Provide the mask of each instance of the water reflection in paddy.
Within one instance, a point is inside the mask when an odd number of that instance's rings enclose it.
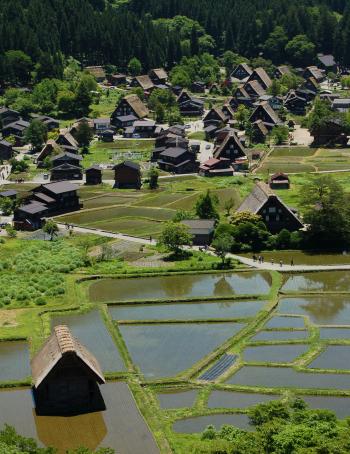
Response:
[[[325,291],[332,292],[350,292],[350,287],[349,272],[343,271],[331,271],[327,272],[315,272],[298,275],[290,275],[283,286],[281,291],[289,292],[293,292],[297,291],[302,292],[317,291],[321,292]]]
[[[62,324],[68,325],[75,337],[95,355],[104,371],[121,371],[125,370],[125,366],[117,347],[113,340],[104,323],[98,310],[94,310],[88,313],[74,315],[58,316],[52,318],[52,324],[55,326]]]
[[[350,368],[350,346],[337,346],[333,345],[327,347],[315,360],[310,363],[308,367],[312,368],[327,369],[338,369],[345,370]]]
[[[245,325],[238,323],[220,323],[196,324],[186,323],[184,324],[138,325],[123,325],[119,327],[127,347],[134,362],[141,370],[147,378],[156,378],[173,376],[190,367],[225,341],[239,332]]]
[[[274,395],[266,394],[237,392],[223,391],[213,391],[210,396],[208,402],[208,408],[234,408],[243,409],[265,402],[282,399],[283,396],[279,395]]]
[[[142,305],[124,305],[108,307],[113,319],[120,320],[192,320],[216,319],[241,318],[254,316],[257,312],[261,310],[266,302],[259,301],[257,302],[248,301],[240,302],[233,302],[224,301],[212,303],[194,303]]]
[[[297,372],[291,368],[287,367],[275,367],[245,366],[225,382],[229,384],[248,386],[272,388],[277,387],[284,388],[327,389],[350,389],[350,382],[348,374],[317,373]]]
[[[168,409],[177,408],[192,407],[195,401],[198,394],[198,390],[192,390],[188,391],[182,391],[165,393],[161,393],[157,394],[157,398],[158,398],[161,408]]]
[[[140,299],[144,300],[189,298],[198,297],[227,297],[237,294],[268,294],[270,286],[270,274],[262,272],[248,272],[246,273],[225,273],[186,275],[179,275],[122,279],[102,279],[92,283],[89,289],[90,295],[90,299],[95,302],[114,301],[131,301]]]
[[[270,345],[268,346],[264,346],[248,347],[244,350],[243,355],[243,360],[247,362],[264,362],[285,363],[292,362],[299,356],[306,352],[309,346],[303,345]]]
[[[321,296],[286,298],[281,299],[278,308],[278,313],[285,313],[303,315],[309,316],[312,322],[318,324],[340,324],[338,325],[350,324],[350,296],[342,295],[331,295],[327,296]]]
[[[252,338],[251,341],[274,341],[278,340],[285,341],[292,340],[306,339],[309,335],[308,331],[304,330],[292,331],[288,330],[280,331],[274,330],[276,331],[262,331]]]
[[[41,444],[58,448],[58,454],[64,454],[69,449],[75,449],[84,446],[93,450],[101,446],[114,448],[118,454],[159,454],[159,450],[144,420],[138,410],[132,395],[126,383],[110,383],[100,387],[107,407],[107,411],[72,417],[37,417],[34,411],[31,390],[0,391],[0,427],[6,423],[15,427],[19,434],[40,440]]]
[[[331,410],[335,412],[338,418],[344,418],[350,416],[350,398],[346,397],[321,396],[320,396],[299,396],[313,409],[327,409]]]
[[[248,416],[245,414],[234,414],[230,415],[215,415],[203,416],[176,421],[173,426],[173,431],[180,433],[196,433],[204,431],[208,425],[212,425],[218,430],[224,425],[232,425],[245,430],[253,430],[252,426],[250,426]]]
[[[0,342],[0,362],[1,366],[0,371],[0,381],[9,381],[25,379],[31,375],[29,354],[28,344],[24,342]]]

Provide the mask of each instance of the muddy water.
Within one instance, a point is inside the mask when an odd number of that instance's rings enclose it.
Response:
[[[334,374],[330,373],[326,374],[315,373],[297,372],[291,368],[285,367],[271,367],[245,366],[225,382],[228,384],[234,384],[248,386],[272,388],[277,387],[284,388],[317,389],[350,389],[350,382],[348,374]]]
[[[314,291],[321,292],[325,291],[330,292],[350,292],[350,278],[349,280],[350,273],[347,271],[332,271],[330,272],[316,272],[297,275],[290,275],[283,286],[281,291],[290,292],[303,292]]]
[[[305,339],[309,336],[309,332],[305,330],[301,331],[291,331],[287,330],[281,331],[274,330],[276,331],[262,331],[252,338],[251,341],[275,341],[279,340],[283,341]]]
[[[250,426],[248,416],[244,414],[234,414],[230,415],[217,415],[203,416],[176,421],[173,426],[173,431],[180,433],[195,433],[204,431],[208,425],[212,425],[218,430],[224,425],[232,425],[245,430],[253,430],[252,426]]]
[[[283,313],[303,315],[308,315],[313,323],[322,325],[327,324],[336,324],[343,325],[350,324],[350,296],[340,295],[329,295],[325,296],[319,296],[292,298],[285,298],[281,299],[278,308],[278,313]]]
[[[243,355],[243,360],[246,362],[265,362],[282,363],[286,363],[293,362],[296,358],[304,353],[308,350],[308,346],[304,345],[273,345],[269,346],[248,347],[244,350]]]
[[[195,303],[187,304],[183,303],[179,304],[137,305],[124,305],[109,307],[109,310],[113,319],[118,320],[197,320],[238,318],[251,317],[261,310],[266,303],[260,301],[256,302],[252,301],[236,302],[231,302],[223,301],[216,303]]]
[[[307,366],[311,368],[328,369],[333,369],[350,370],[350,346],[337,346],[333,345],[328,347],[311,363]]]
[[[109,383],[101,387],[106,406],[106,411],[73,417],[36,417],[30,390],[0,391],[0,427],[7,423],[15,427],[19,434],[37,439],[41,445],[58,447],[58,454],[63,454],[69,449],[74,449],[84,446],[94,450],[101,446],[113,448],[119,454],[159,454],[159,451],[151,434],[144,420],[136,406],[134,399],[126,383]]]
[[[196,398],[198,394],[198,390],[192,390],[188,391],[184,391],[163,393],[156,394],[160,404],[160,407],[166,409],[191,407],[194,405]]]
[[[187,323],[183,324],[141,325],[123,325],[119,327],[127,347],[135,365],[139,366],[146,378],[156,378],[173,376],[190,367],[228,339],[238,333],[245,325],[237,323],[218,323],[198,324]]]
[[[24,342],[0,342],[0,381],[14,381],[24,379],[31,375],[29,353],[28,344]]]
[[[85,314],[58,316],[52,318],[52,325],[55,326],[62,324],[68,325],[75,337],[95,355],[104,371],[121,371],[125,370],[125,366],[116,345],[113,340],[104,323],[98,310],[94,310]]]
[[[222,391],[213,391],[210,396],[208,402],[208,408],[232,408],[243,409],[265,402],[282,399],[284,397],[281,395],[276,395],[253,393],[236,392]]]
[[[269,273],[251,272],[246,273],[231,273],[188,275],[165,276],[142,278],[118,279],[106,279],[98,280],[92,283],[89,290],[90,294],[90,299],[94,302],[117,301],[149,300],[164,299],[171,299],[201,297],[228,297],[237,294],[265,294],[269,292],[270,284],[270,277]]]

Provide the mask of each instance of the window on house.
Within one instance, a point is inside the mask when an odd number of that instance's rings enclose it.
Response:
[[[275,213],[276,213],[276,208],[274,207],[269,207],[269,211],[268,209],[269,213],[272,213],[270,214]]]
[[[265,218],[265,219],[268,223],[270,219],[269,215],[266,215]]]

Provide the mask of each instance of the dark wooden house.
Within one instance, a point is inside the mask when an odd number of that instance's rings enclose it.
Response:
[[[168,75],[166,71],[162,68],[158,68],[154,69],[151,69],[149,73],[149,76],[152,81],[156,86],[159,85],[165,85],[168,79]]]
[[[22,205],[15,209],[14,214],[14,224],[17,229],[26,230],[35,230],[41,228],[45,217],[75,211],[80,209],[82,205],[80,203],[78,193],[78,186],[69,182],[61,181],[44,184],[34,189],[30,198]]]
[[[142,184],[141,177],[141,170],[139,164],[131,161],[125,161],[114,166],[113,170],[115,171],[115,188],[122,189],[140,189]]]
[[[204,111],[204,101],[189,95],[184,89],[180,94],[177,99],[177,103],[181,114],[184,116],[202,116]]]
[[[199,168],[199,175],[205,177],[228,176],[233,176],[235,170],[231,164],[231,160],[228,158],[220,158],[218,159],[214,158],[210,158],[210,159],[201,164]]]
[[[339,67],[335,60],[334,55],[330,54],[325,55],[321,53],[317,55],[318,62],[318,66],[323,70],[327,72],[332,72],[336,74],[338,73]]]
[[[265,90],[261,84],[256,80],[250,80],[244,85],[244,89],[245,91],[251,99],[257,99],[265,94]]]
[[[24,120],[19,120],[15,122],[8,124],[4,127],[2,129],[2,134],[6,139],[6,137],[13,136],[15,140],[15,145],[17,146],[21,146],[25,144],[25,135],[26,131],[30,124],[30,123]]]
[[[307,99],[299,94],[294,90],[290,90],[286,96],[284,102],[284,107],[289,111],[297,115],[303,115],[305,114],[308,103]]]
[[[267,73],[264,68],[260,67],[255,69],[249,77],[248,82],[253,81],[253,80],[259,82],[259,83],[265,90],[269,88],[272,84],[272,81]]]
[[[5,140],[0,140],[0,161],[4,161],[9,160],[13,157],[13,149],[12,144]]]
[[[20,113],[12,109],[5,107],[0,107],[0,129],[7,125],[15,122],[20,120],[21,118]]]
[[[340,145],[344,147],[347,145],[348,141],[347,131],[341,119],[336,118],[325,121],[321,126],[315,127],[310,130],[310,135],[314,137],[313,146],[331,146]]]
[[[283,229],[294,231],[301,229],[303,226],[302,222],[299,220],[295,212],[290,209],[270,188],[267,184],[260,182],[255,185],[252,191],[239,207],[237,211],[240,212],[249,212],[255,214],[260,215],[265,223],[269,231],[274,234],[279,232]]]
[[[103,67],[101,66],[88,66],[83,69],[86,71],[90,74],[95,78],[97,82],[104,82],[106,79],[106,73]]]
[[[126,84],[127,82],[125,74],[113,74],[108,76],[108,82],[113,86],[127,85]]]
[[[212,107],[205,116],[203,120],[204,124],[204,127],[207,127],[209,125],[214,125],[218,127],[222,127],[225,123],[226,124],[230,117],[227,116],[223,111],[223,110],[217,107]]]
[[[309,66],[304,70],[303,75],[304,79],[308,79],[308,78],[312,77],[318,82],[316,83],[320,83],[325,80],[326,77],[325,72],[316,66]]]
[[[151,79],[148,75],[140,75],[142,76],[137,76],[132,79],[130,83],[130,87],[140,88],[145,92],[143,93],[149,94],[155,87],[155,86]]]
[[[45,159],[49,157],[53,157],[62,154],[63,150],[54,140],[50,139],[49,139],[43,147],[38,156],[36,160],[37,166],[39,168],[43,167]]]
[[[260,103],[255,109],[252,114],[250,118],[251,123],[258,121],[258,120],[262,120],[267,129],[271,130],[274,126],[282,124],[282,123],[275,111],[272,108],[269,103],[265,101],[265,102]]]
[[[185,149],[178,147],[168,148],[159,154],[158,163],[159,168],[166,171],[178,174],[193,173],[198,171],[199,164],[197,162],[195,153],[193,153]]]
[[[83,175],[81,165],[82,158],[80,155],[67,152],[65,152],[56,156],[51,159],[52,163],[51,174],[51,181],[70,180],[81,180]]]
[[[262,120],[258,120],[252,123],[252,142],[255,143],[265,143],[267,137],[269,133],[269,131]]]
[[[212,241],[215,229],[215,220],[211,219],[197,219],[193,220],[183,220],[181,223],[188,227],[189,232],[193,239],[192,238],[193,245],[199,246],[203,246],[210,245]]]
[[[284,76],[286,74],[290,74],[291,72],[289,67],[285,65],[281,66],[278,66],[275,71],[274,73],[274,77],[276,78],[280,78]]]
[[[233,79],[239,80],[241,81],[245,79],[249,78],[253,71],[249,66],[249,65],[245,63],[242,63],[240,64],[234,68],[230,76],[232,80]]]
[[[37,415],[52,415],[56,416],[73,415],[105,410],[105,406],[98,385],[104,384],[105,380],[100,366],[97,360],[71,333],[67,326],[56,326],[51,335],[40,350],[33,358],[31,362],[32,375],[34,384],[33,392]]]
[[[200,81],[196,81],[191,84],[191,91],[194,93],[205,93],[206,85],[204,82]]]
[[[226,158],[230,160],[230,163],[234,163],[237,160],[242,158],[247,159],[247,156],[245,148],[239,139],[236,133],[232,130],[228,130],[225,134],[223,139],[220,144],[216,146],[214,150],[213,157],[216,159]]]
[[[281,172],[272,175],[269,180],[269,185],[271,189],[289,189],[290,187],[290,181],[288,175],[285,174]]]
[[[119,127],[115,119],[118,117],[123,117],[132,115],[139,119],[143,119],[149,115],[149,110],[141,100],[136,94],[132,94],[125,97],[119,102],[115,110],[112,114],[111,118],[111,122],[114,126]]]
[[[98,165],[94,165],[88,168],[87,168],[85,172],[86,176],[86,185],[97,185],[102,184],[102,170]]]

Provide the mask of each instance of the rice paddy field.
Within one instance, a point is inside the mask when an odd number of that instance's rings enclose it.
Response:
[[[228,272],[154,274],[150,277],[136,277],[102,275],[98,278],[73,267],[67,279],[67,295],[59,302],[52,301],[46,308],[21,306],[0,309],[0,361],[3,366],[0,372],[0,408],[10,408],[0,414],[0,423],[11,423],[23,435],[34,437],[43,446],[55,445],[59,454],[83,444],[91,449],[109,446],[121,454],[187,454],[191,443],[209,424],[219,428],[226,423],[245,430],[253,430],[248,417],[249,409],[260,403],[300,396],[312,408],[331,409],[340,419],[350,416],[350,292],[346,271],[284,274],[276,272],[258,272],[239,270]],[[69,418],[43,417],[36,415],[30,391],[30,358],[40,347],[55,325],[68,324],[74,336],[98,358],[108,382],[101,389],[106,411]],[[39,269],[45,259],[52,272],[59,272],[49,252],[46,257],[38,255],[32,264]],[[19,249],[21,260],[16,260],[13,266],[26,268],[26,254]],[[107,207],[113,213],[123,213],[125,206]],[[68,268],[77,257],[64,253]],[[158,207],[149,205],[147,213],[152,213]],[[133,205],[133,209],[146,210],[144,206]],[[137,199],[132,191],[125,198]],[[63,254],[63,248],[55,253]]]

